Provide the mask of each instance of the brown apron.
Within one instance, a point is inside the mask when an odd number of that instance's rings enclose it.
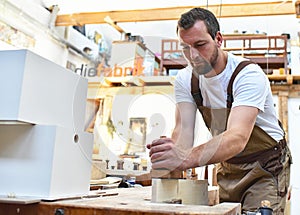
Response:
[[[220,202],[241,202],[243,211],[256,211],[262,200],[270,200],[274,215],[284,213],[287,190],[289,186],[289,178],[291,159],[290,152],[286,143],[285,138],[277,142],[258,126],[254,126],[251,136],[244,150],[234,157],[217,165],[217,179],[219,187]],[[244,67],[253,62],[247,61],[243,61],[236,68],[229,82],[227,90],[227,108],[219,109],[211,109],[203,106],[203,101],[199,85],[199,81],[196,76],[192,75],[191,92],[207,127],[208,127],[212,135],[215,136],[225,131],[230,110],[233,101],[232,90],[232,85],[236,76]]]

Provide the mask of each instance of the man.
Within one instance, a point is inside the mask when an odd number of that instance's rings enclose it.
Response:
[[[176,124],[171,138],[160,138],[147,145],[150,150],[151,161],[153,169],[164,168],[181,170],[219,163],[217,177],[220,190],[220,202],[241,202],[243,211],[256,211],[262,200],[269,200],[274,214],[284,214],[285,199],[289,183],[290,154],[284,138],[284,132],[277,120],[268,79],[259,66],[241,57],[235,56],[221,49],[223,39],[217,19],[210,11],[200,8],[195,8],[181,16],[178,22],[178,33],[180,42],[182,46],[184,55],[189,63],[188,67],[178,73],[175,84],[176,110],[175,116]],[[213,136],[211,140],[193,148],[196,111],[198,107],[206,124]]]

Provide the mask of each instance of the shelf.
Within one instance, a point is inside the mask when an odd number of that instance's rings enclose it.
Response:
[[[105,88],[116,87],[133,87],[160,86],[168,86],[173,87],[175,80],[176,76],[144,76],[146,77],[140,76],[142,77],[134,76],[128,76],[124,77],[105,77],[101,83],[91,82],[89,84],[89,88],[97,88],[101,87]],[[300,75],[287,75],[285,74],[279,75],[272,74],[267,76],[272,84],[272,82],[283,84],[283,83],[288,84],[300,84]],[[0,124],[9,123],[21,123],[23,122],[1,121],[0,120]]]
[[[174,84],[175,78],[176,77],[170,76],[126,76],[124,77],[106,77],[103,79],[101,87],[126,87],[135,86],[139,87],[150,86],[170,86]],[[95,84],[93,83],[89,83],[89,85]]]
[[[176,59],[176,58],[174,59],[164,59],[163,62],[163,67],[167,68],[165,69],[174,68],[179,68],[177,69],[183,68],[187,66],[187,62],[184,58],[180,58]]]
[[[287,66],[288,61],[287,58],[287,39],[286,35],[275,36],[259,35],[232,35],[228,36],[224,36],[223,49],[237,55],[247,58],[260,65],[266,73],[275,69],[284,68],[285,74],[289,73]]]
[[[246,35],[224,35],[223,50],[227,51],[232,53],[249,59],[260,65],[265,72],[268,73],[275,69],[284,68],[286,74],[288,74],[287,62],[287,39],[286,35],[277,36],[257,35]],[[184,57],[183,57],[181,48],[177,39],[168,39],[166,40],[162,40],[162,44],[161,63],[160,62],[161,69],[166,68],[167,70],[172,69],[180,69],[188,65]]]
[[[126,176],[128,175],[133,176],[137,176],[142,175],[148,173],[149,173],[149,171],[133,170],[114,170],[108,169],[107,171],[106,169],[106,173],[107,175],[120,176]]]
[[[261,57],[249,56],[248,58],[253,61],[259,64],[283,64],[284,60],[284,57]]]
[[[268,77],[270,81],[270,82],[274,82],[277,83],[275,82],[282,84],[282,82],[284,82],[289,85],[296,84],[294,83],[300,81],[300,75],[275,75],[271,74],[273,75],[268,75]]]
[[[162,49],[161,53],[160,68],[162,72],[165,68],[167,70],[167,74],[169,74],[169,70],[172,69],[181,69],[187,66],[187,62],[183,56],[181,48],[177,39],[166,39],[162,40]]]

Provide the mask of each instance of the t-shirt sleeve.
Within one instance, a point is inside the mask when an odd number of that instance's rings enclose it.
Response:
[[[259,110],[264,111],[264,106],[267,95],[270,87],[269,82],[266,76],[259,66],[254,64],[251,64],[244,68],[237,76],[233,84],[233,95],[234,101],[231,107],[242,106],[248,106],[257,107]]]
[[[176,77],[174,85],[175,97],[176,103],[185,102],[195,103],[190,91],[191,91],[191,85],[190,87],[191,81],[191,71],[188,70],[188,68],[186,68],[179,71]]]

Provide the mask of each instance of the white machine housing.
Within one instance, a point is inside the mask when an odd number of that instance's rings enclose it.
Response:
[[[0,196],[13,196],[17,197],[24,196],[51,200],[88,194],[91,173],[93,141],[93,135],[84,131],[84,126],[87,90],[87,80],[80,76],[28,50],[12,50],[8,51],[0,51],[1,78],[0,83],[0,183]]]

